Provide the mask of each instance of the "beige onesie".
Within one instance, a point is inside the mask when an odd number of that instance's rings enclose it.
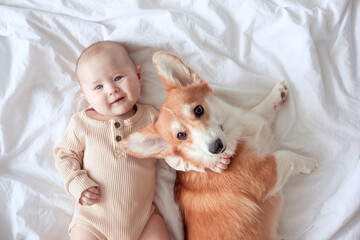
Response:
[[[154,122],[158,113],[152,106],[136,104],[137,110],[134,116],[126,120],[97,121],[88,117],[84,110],[74,115],[71,119],[63,138],[56,146],[54,150],[56,161],[56,166],[65,184],[66,190],[72,194],[76,199],[74,215],[69,229],[76,225],[85,228],[94,234],[100,239],[116,240],[121,239],[138,239],[154,210],[152,203],[154,195],[156,166],[156,159],[138,159],[127,154],[121,149],[120,142],[126,136],[149,125]],[[78,203],[82,192],[92,186],[99,186],[101,193],[101,198],[100,202],[91,206],[84,206]]]

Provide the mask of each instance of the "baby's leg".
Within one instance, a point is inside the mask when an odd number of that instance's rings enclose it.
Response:
[[[98,238],[93,234],[87,230],[81,227],[75,226],[71,229],[70,235],[70,239],[73,240],[98,240]]]
[[[170,238],[165,224],[163,220],[160,215],[154,213],[150,218],[145,227],[139,239],[140,240],[170,240]]]

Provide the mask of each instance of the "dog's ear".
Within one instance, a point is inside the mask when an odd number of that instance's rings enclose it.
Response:
[[[155,124],[151,124],[151,125],[143,129],[131,134],[125,138],[123,140],[121,143],[123,150],[129,154],[139,158],[163,158],[170,154],[171,146],[165,142],[163,138],[159,134],[155,128]]]
[[[193,85],[195,84],[199,84],[203,82],[200,78],[192,69],[188,67],[176,56],[169,53],[163,52],[156,52],[153,56],[153,62],[165,86],[166,91],[183,86]]]

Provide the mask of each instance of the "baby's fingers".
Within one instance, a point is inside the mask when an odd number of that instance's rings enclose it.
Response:
[[[100,189],[99,191],[98,187],[91,187],[85,191],[89,191],[94,194],[99,195],[100,195]]]
[[[80,198],[80,204],[85,205],[91,205],[95,204],[100,200],[98,199],[93,199],[83,196]]]
[[[220,163],[228,165],[231,161],[231,158],[221,158],[221,159]]]
[[[217,173],[221,173],[225,170],[219,168],[216,166],[212,167],[210,169],[215,172]]]
[[[99,202],[100,198],[100,191],[96,187],[92,187],[84,191],[81,195],[79,202],[83,205],[92,205],[98,202]]]
[[[94,193],[88,190],[87,190],[83,192],[82,196],[83,196],[90,199],[96,200],[100,199],[100,197],[99,193]]]
[[[226,168],[227,170],[228,166],[227,164],[217,163],[216,165],[210,168],[212,171],[219,173],[223,173]]]
[[[216,163],[216,167],[222,170],[224,170],[228,168],[228,164],[225,164],[221,162],[217,164]]]

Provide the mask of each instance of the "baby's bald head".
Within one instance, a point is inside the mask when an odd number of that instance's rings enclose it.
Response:
[[[83,51],[79,57],[76,63],[76,68],[75,70],[76,76],[81,85],[81,74],[79,73],[79,69],[82,65],[88,61],[97,57],[97,56],[104,55],[112,53],[112,54],[117,53],[115,54],[124,59],[127,63],[128,62],[133,65],[135,70],[135,65],[131,59],[128,53],[128,52],[120,43],[112,41],[100,41],[92,44]]]

